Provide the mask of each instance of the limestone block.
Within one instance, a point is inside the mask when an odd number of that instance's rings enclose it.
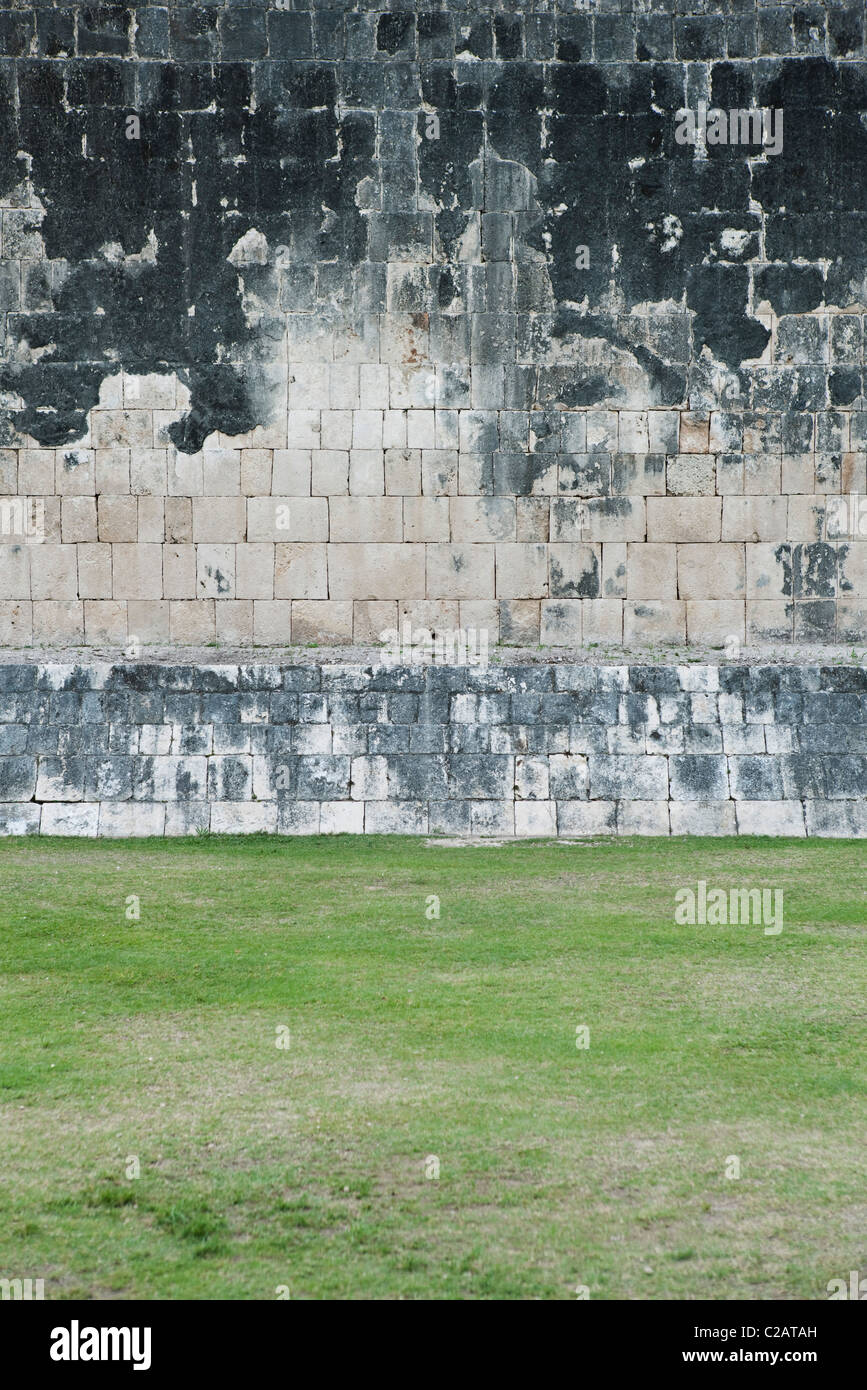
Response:
[[[628,601],[624,603],[623,622],[623,641],[628,646],[643,646],[652,641],[673,644],[686,641],[686,603],[678,600],[655,601],[651,600]]]
[[[494,546],[490,544],[450,544],[432,543],[426,545],[427,583],[427,597],[434,599],[489,599],[494,597],[494,573],[495,555]],[[417,597],[426,597],[424,592]]]
[[[297,449],[274,449],[273,454],[272,477],[272,491],[275,496],[287,498],[309,496],[311,491],[311,450]]]
[[[253,640],[255,645],[276,646],[288,646],[291,639],[291,603],[288,599],[276,600],[254,599],[253,628]]]
[[[652,542],[711,542],[720,540],[722,499],[714,497],[647,497],[647,541]],[[744,499],[725,498],[726,504]],[[744,539],[732,535],[729,539]]]
[[[407,542],[448,542],[450,538],[449,498],[445,497],[416,497],[406,496],[403,500],[403,539]]]
[[[746,541],[751,542],[786,540],[787,509],[788,503],[786,497],[740,497],[728,496],[723,499],[722,526],[722,539],[726,541]]]
[[[82,603],[76,600],[58,601],[51,600],[33,603],[32,611],[34,644],[65,645],[76,645],[84,641],[84,617]]]
[[[171,600],[169,617],[170,627],[170,641],[184,645],[195,645],[209,642],[215,640],[215,617],[213,600],[181,600]]]
[[[240,497],[194,497],[192,502],[193,520],[193,539],[197,542],[227,543],[246,540],[246,499]],[[269,498],[261,499],[250,499],[249,504],[251,509],[258,505],[270,511],[272,519],[274,509]],[[276,538],[272,535],[251,535],[250,539],[264,540]]]
[[[77,568],[75,547],[50,544],[39,546],[37,560],[31,562],[31,594],[34,599],[57,600],[77,598]],[[16,597],[20,595],[11,594],[7,597]]]
[[[235,546],[231,544],[201,544],[195,547],[197,568],[196,591],[197,597],[215,599],[232,599],[235,594]]]
[[[292,643],[348,643],[352,641],[353,606],[351,602],[337,601],[295,600],[291,604]]]
[[[353,447],[350,451],[349,476],[349,490],[351,495],[366,496],[382,496],[385,490],[384,473],[384,454],[382,449],[364,449]]]
[[[323,497],[277,497],[269,498],[248,498],[247,540],[251,542],[309,542],[326,541],[328,537],[328,501]]]
[[[666,471],[666,491],[668,495],[695,497],[713,497],[715,493],[716,469],[714,456],[708,454],[682,453],[668,460]]]
[[[328,576],[330,597],[337,599],[366,599],[425,598],[425,555],[421,546],[401,544],[363,544],[339,543],[328,545]],[[461,593],[443,594],[433,591],[432,597],[460,597]],[[455,548],[434,545],[425,547],[428,552]],[[493,549],[489,547],[468,547],[468,549]]]
[[[449,507],[452,540],[459,542],[466,541],[477,542],[514,540],[516,529],[515,499],[502,497],[455,497],[450,498]]]
[[[742,643],[745,639],[745,603],[741,600],[691,600],[686,603],[687,640],[691,643],[710,645],[723,645],[734,636]]]
[[[332,497],[329,501],[330,538],[331,542],[356,542],[363,538],[365,543],[388,542],[401,542],[403,538],[403,519],[402,502],[399,497]]]
[[[677,545],[677,576],[679,597],[688,600],[711,600],[723,595],[728,599],[742,597],[745,593],[745,560],[743,545],[719,543],[714,544],[688,543]]]

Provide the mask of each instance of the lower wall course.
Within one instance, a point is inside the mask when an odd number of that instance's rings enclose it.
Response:
[[[540,838],[615,835],[746,835],[867,837],[867,703],[863,668],[721,665],[494,665],[488,667],[238,664],[80,663],[0,664],[0,835],[42,834],[116,838],[210,833],[393,834]]]

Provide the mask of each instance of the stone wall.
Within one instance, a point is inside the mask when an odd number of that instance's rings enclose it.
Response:
[[[0,496],[34,507],[31,530],[0,501],[0,644],[375,642],[387,627],[484,628],[492,641],[559,644],[862,639],[867,633],[867,521],[850,495],[867,493],[863,331],[867,288],[867,79],[864,6],[656,0],[528,0],[508,8],[239,3],[189,6],[14,5],[0,10],[0,303],[5,327],[0,370]],[[783,145],[677,143],[678,111],[702,107],[782,112]]]
[[[546,665],[496,668],[231,665],[29,665],[0,666],[0,833],[123,836],[258,831],[297,834],[346,832],[508,836],[627,834],[761,834],[867,836],[867,672],[859,667],[708,665],[661,666]]]

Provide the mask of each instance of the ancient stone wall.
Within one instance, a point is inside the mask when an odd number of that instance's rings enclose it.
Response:
[[[5,321],[0,384],[0,644],[374,642],[389,627],[484,629],[493,641],[554,645],[785,640],[851,642],[867,636],[867,440],[863,348],[867,243],[867,74],[864,6],[672,0],[531,0],[506,7],[204,3],[193,6],[16,5],[0,10],[0,305]]]
[[[38,665],[0,665],[0,833],[122,836],[261,831],[294,834],[347,832],[503,836],[634,834],[866,836],[867,832],[867,672],[859,667],[709,665],[649,666],[364,667],[359,665]]]

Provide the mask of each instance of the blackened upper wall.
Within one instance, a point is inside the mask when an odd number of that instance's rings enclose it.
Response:
[[[854,641],[867,629],[867,521],[849,495],[866,492],[863,335],[867,194],[865,6],[654,4],[591,3],[383,10],[220,4],[160,7],[23,6],[0,11],[0,291],[3,314],[4,493],[45,502],[45,565],[9,552],[0,568],[7,637],[213,637],[290,638],[297,603],[300,633],[368,640],[403,615],[440,628],[470,615],[506,639],[564,642],[793,637]]]

